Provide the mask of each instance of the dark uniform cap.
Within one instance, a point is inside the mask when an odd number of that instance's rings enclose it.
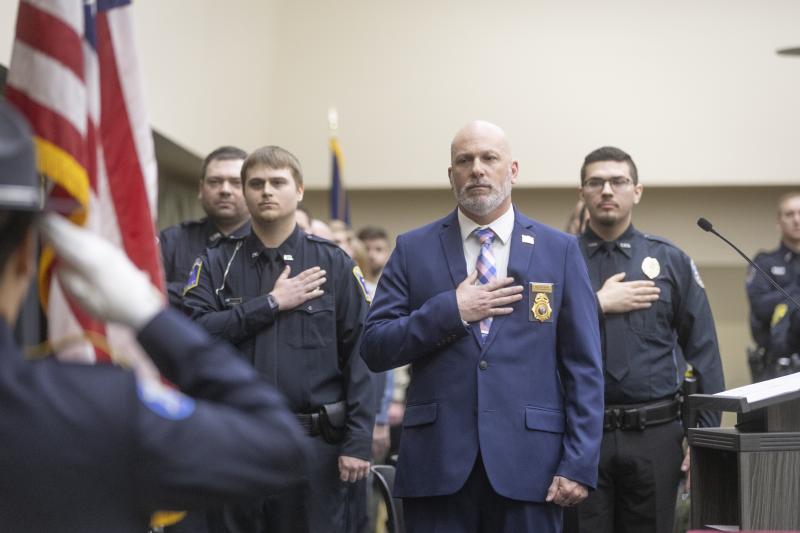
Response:
[[[36,170],[34,148],[31,131],[25,119],[8,103],[0,98],[0,209],[7,209],[37,211],[41,209],[41,196],[40,181]]]

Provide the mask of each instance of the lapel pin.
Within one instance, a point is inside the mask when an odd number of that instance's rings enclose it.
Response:
[[[293,261],[293,256],[289,254],[284,254],[283,256],[283,260],[286,261]]]
[[[521,237],[521,240],[523,243],[533,245],[534,243],[534,237],[530,235],[523,234]]]

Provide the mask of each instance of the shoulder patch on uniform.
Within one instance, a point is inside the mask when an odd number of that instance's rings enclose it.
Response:
[[[190,416],[195,411],[195,401],[191,398],[174,389],[169,388],[161,383],[153,380],[139,380],[137,383],[137,392],[140,400],[146,407],[157,415],[165,419],[172,420],[181,420]]]
[[[193,264],[186,284],[183,290],[183,296],[190,290],[195,287],[199,284],[200,277],[202,269],[202,258],[197,258]]]
[[[366,281],[359,266],[353,266],[352,272],[357,281],[359,286],[361,289],[365,299],[369,305],[370,303],[371,305],[372,297],[368,288],[367,289]]]
[[[774,308],[770,323],[770,327],[773,328],[787,315],[788,309],[788,305],[785,303],[779,303]]]
[[[695,281],[701,288],[705,289],[704,284],[694,261],[690,259],[690,262],[692,274]]]

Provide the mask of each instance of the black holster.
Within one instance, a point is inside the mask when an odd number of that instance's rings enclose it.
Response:
[[[341,401],[324,405],[320,408],[319,415],[319,426],[320,434],[327,443],[332,444],[336,444],[340,443],[344,440],[346,433],[346,421],[347,417],[346,408],[347,408],[346,401]]]
[[[687,433],[689,428],[693,428],[697,425],[698,417],[698,412],[694,409],[690,409],[688,402],[688,397],[697,393],[699,388],[696,376],[685,376],[681,389],[680,397],[681,405],[681,416],[684,433]]]

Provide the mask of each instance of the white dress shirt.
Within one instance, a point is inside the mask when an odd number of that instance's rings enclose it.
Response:
[[[458,218],[468,276],[475,270],[481,247],[478,237],[473,233],[476,228],[490,227],[496,233],[492,243],[492,249],[495,259],[497,279],[506,277],[510,251],[510,245],[514,224],[514,213],[513,206],[509,206],[508,210],[488,225],[479,225],[464,214],[459,207],[458,212]]]

